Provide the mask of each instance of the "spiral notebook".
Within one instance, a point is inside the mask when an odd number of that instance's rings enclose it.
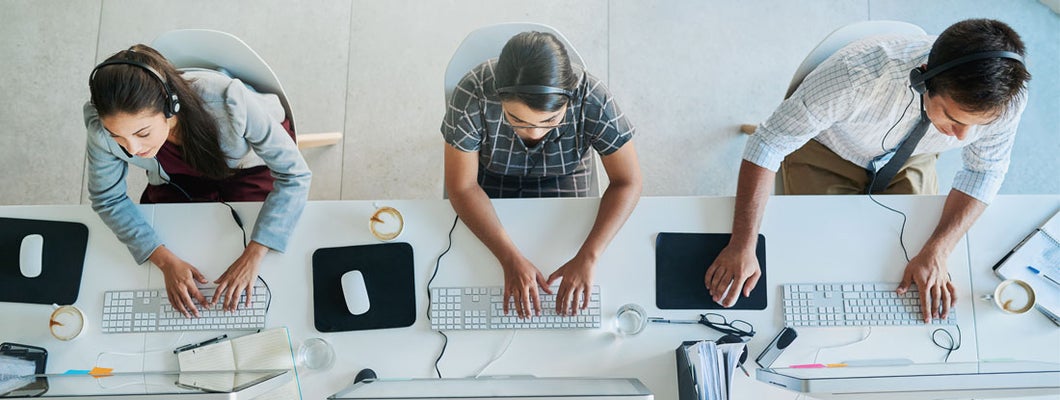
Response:
[[[1060,210],[1040,227],[1034,230],[1027,236],[993,267],[994,273],[1003,279],[1017,279],[1025,281],[1034,289],[1036,300],[1036,308],[1060,327],[1060,239]]]

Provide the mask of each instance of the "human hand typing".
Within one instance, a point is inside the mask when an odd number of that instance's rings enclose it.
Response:
[[[198,290],[196,283],[204,284],[208,282],[204,275],[199,272],[195,267],[176,256],[165,247],[161,246],[152,253],[150,260],[162,271],[169,303],[173,308],[188,318],[192,316],[199,317],[199,313],[194,301],[196,301],[205,308],[209,307],[205,298]]]
[[[551,286],[556,280],[562,278],[556,300],[556,312],[560,315],[577,315],[579,309],[585,310],[589,304],[592,286],[592,275],[595,263],[587,257],[579,254],[555,271],[549,276],[545,287]]]
[[[251,241],[239,258],[213,283],[219,284],[209,304],[212,308],[224,295],[223,310],[232,311],[236,309],[240,294],[245,294],[245,306],[249,308],[252,298],[254,285],[257,278],[260,262],[269,249],[255,241]]]
[[[946,319],[950,309],[956,305],[956,289],[951,280],[945,266],[945,256],[929,249],[925,249],[911,260],[907,265],[903,274],[903,278],[896,291],[898,295],[904,295],[912,284],[916,284],[919,291],[922,315],[925,323],[930,323],[932,318]]]
[[[552,294],[551,289],[547,286],[544,276],[530,261],[521,255],[517,255],[510,262],[502,263],[505,278],[503,311],[507,315],[511,308],[510,304],[514,302],[514,307],[518,318],[528,318],[535,315],[540,315],[541,310],[538,292],[538,286],[547,293]]]

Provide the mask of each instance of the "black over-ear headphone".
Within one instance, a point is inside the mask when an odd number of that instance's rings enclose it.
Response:
[[[517,86],[510,86],[498,88],[496,90],[498,94],[533,94],[537,95],[542,94],[558,94],[566,96],[569,99],[573,99],[574,95],[571,91],[561,88],[551,86],[537,85],[519,85]]]
[[[178,113],[180,109],[180,102],[178,96],[173,91],[161,74],[153,68],[146,64],[138,61],[127,59],[117,59],[103,62],[94,68],[90,76],[90,87],[97,71],[102,68],[111,65],[130,65],[138,67],[146,71],[160,82],[164,89],[165,93],[165,103],[163,111],[167,119]]]
[[[926,68],[922,67],[913,68],[910,72],[910,87],[918,93],[922,95],[927,92],[926,81],[954,67],[974,61],[991,58],[1000,58],[1011,59],[1023,64],[1024,60],[1022,56],[1017,53],[1008,51],[987,51],[967,55],[942,64],[938,66]]]

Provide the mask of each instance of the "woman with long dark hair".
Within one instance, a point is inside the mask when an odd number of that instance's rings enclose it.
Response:
[[[245,292],[248,305],[262,258],[270,249],[282,252],[307,200],[311,174],[294,141],[291,126],[277,95],[258,93],[242,82],[217,71],[196,69],[180,71],[154,49],[144,45],[135,45],[112,56],[93,69],[90,79],[91,100],[83,107],[87,131],[88,187],[92,208],[129,249],[138,264],[149,260],[163,272],[169,301],[174,308],[187,316],[198,315],[196,303],[209,308],[223,298],[224,310],[235,310],[239,296]],[[221,201],[264,201],[249,242],[242,253],[217,280],[216,293],[208,302],[195,285],[208,283],[205,276],[167,248],[126,193],[126,177],[130,163],[146,170],[149,184],[141,196],[141,203]]]
[[[552,33],[524,32],[510,38],[497,59],[489,60],[468,72],[455,89],[449,102],[441,129],[445,142],[445,187],[455,211],[469,228],[490,250],[501,264],[505,275],[504,312],[508,312],[511,299],[518,317],[525,318],[541,312],[538,288],[552,294],[550,286],[562,277],[556,299],[556,312],[564,316],[588,307],[595,262],[635,208],[641,191],[641,175],[632,139],[634,129],[602,82],[570,61],[564,45]],[[520,252],[503,228],[489,199],[508,197],[582,197],[590,195],[592,152],[599,154],[610,182],[602,197],[593,227],[576,255],[546,279],[537,267]]]

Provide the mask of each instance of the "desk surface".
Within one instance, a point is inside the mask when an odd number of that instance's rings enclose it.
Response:
[[[447,201],[377,201],[309,202],[286,253],[267,255],[259,273],[269,282],[274,295],[267,325],[288,327],[295,341],[322,336],[334,345],[338,358],[334,367],[324,372],[300,371],[304,399],[321,399],[344,388],[361,368],[373,368],[380,377],[431,377],[443,337],[429,329],[425,289],[455,215]],[[654,240],[657,232],[728,232],[732,221],[733,197],[645,197],[596,265],[595,282],[601,286],[604,329],[577,331],[526,331],[517,333],[508,351],[485,374],[531,374],[539,376],[639,377],[660,399],[676,399],[674,350],[682,340],[718,338],[720,334],[696,325],[652,325],[636,337],[616,337],[608,324],[621,304],[640,303],[652,317],[695,318],[696,311],[657,310],[654,300]],[[905,264],[897,238],[902,219],[862,197],[786,196],[770,200],[762,227],[768,246],[770,308],[764,311],[723,311],[727,317],[747,320],[760,333],[748,344],[753,358],[782,326],[780,284],[798,282],[899,281]],[[0,340],[47,346],[50,374],[98,365],[123,371],[177,369],[172,347],[212,337],[214,332],[135,334],[102,334],[97,327],[104,290],[163,287],[162,275],[155,267],[136,265],[125,249],[87,206],[0,206],[0,216],[85,222],[90,230],[86,269],[77,305],[87,312],[91,326],[87,334],[68,344],[51,338],[46,328],[50,307],[0,302]],[[1006,315],[976,297],[991,291],[998,281],[989,268],[1024,235],[1060,208],[1060,196],[1000,196],[971,230],[968,243],[963,239],[949,259],[949,269],[958,287],[958,317],[964,345],[950,356],[951,362],[1008,358],[1060,362],[1060,330],[1036,312],[1018,316]],[[408,328],[324,334],[313,329],[310,260],[316,248],[378,243],[366,226],[376,205],[396,206],[405,216],[405,233],[398,239],[414,246],[418,308],[416,324]],[[599,199],[495,200],[497,213],[518,247],[547,275],[574,254],[591,226]],[[940,362],[946,353],[930,342],[931,327],[878,327],[868,328],[799,328],[800,336],[776,363],[780,365],[865,358],[908,358],[918,362]],[[241,253],[241,235],[223,206],[212,204],[142,206],[145,214],[170,248],[214,280]],[[461,222],[453,234],[453,250],[442,259],[435,286],[499,286],[503,279],[497,261]],[[448,332],[449,343],[439,367],[445,377],[470,377],[501,350],[510,335],[509,331]],[[910,216],[904,240],[912,256],[932,232],[940,214],[944,197],[883,196],[882,201]],[[743,397],[790,397],[794,395],[737,374],[735,389]],[[259,204],[235,204],[245,222],[254,222]],[[136,352],[160,350],[143,355],[99,352]],[[844,346],[869,334],[868,340]]]

